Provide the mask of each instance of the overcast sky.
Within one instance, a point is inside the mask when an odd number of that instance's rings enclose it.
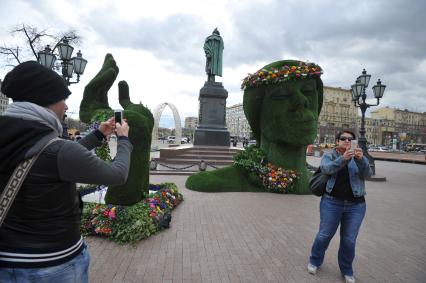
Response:
[[[84,38],[78,47],[89,62],[80,82],[69,87],[73,93],[67,101],[72,115],[77,113],[85,85],[90,81],[100,68],[106,53],[112,53],[121,71],[109,93],[109,103],[112,108],[119,108],[117,83],[123,79],[129,83],[131,99],[135,102],[141,102],[153,110],[159,103],[170,102],[176,106],[183,122],[185,116],[198,116],[198,94],[206,79],[205,69],[204,40],[217,27],[224,41],[223,77],[216,77],[216,81],[221,81],[229,93],[227,106],[242,102],[241,80],[248,74],[271,62],[284,59],[308,60],[320,65],[324,71],[322,78],[326,86],[349,88],[364,67],[372,76],[368,92],[369,97],[373,95],[371,88],[379,78],[387,86],[381,105],[426,113],[426,1],[422,0],[343,0],[337,1],[333,0],[257,0],[217,0],[119,1],[95,0],[87,1],[45,0],[2,0],[0,6],[0,45],[20,44],[19,39],[10,35],[9,31],[18,24],[26,23],[54,33],[74,29]],[[10,66],[0,69],[0,78],[4,77]],[[164,115],[170,117],[171,111],[167,110]],[[0,57],[0,66],[5,64]]]

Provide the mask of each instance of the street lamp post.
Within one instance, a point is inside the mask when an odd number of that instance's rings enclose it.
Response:
[[[77,52],[76,57],[71,57],[74,49],[69,43],[69,37],[64,37],[51,49],[48,44],[45,49],[39,52],[38,53],[38,62],[42,65],[52,70],[55,66],[55,62],[57,58],[54,51],[57,50],[59,57],[61,61],[61,68],[62,76],[64,80],[68,86],[72,84],[78,83],[80,81],[80,77],[84,72],[87,62],[87,60],[83,58],[80,50]],[[65,123],[65,119],[66,115],[64,115],[64,120],[62,121],[63,131],[63,138],[69,138],[67,130],[68,130],[67,124]],[[76,81],[71,81],[74,73],[77,74]]]
[[[237,117],[237,132],[236,130],[237,138],[237,142],[239,141],[240,135],[240,119],[241,118]]]
[[[361,120],[360,135],[359,140],[359,144],[363,151],[364,156],[368,158],[370,166],[373,172],[373,175],[375,175],[375,169],[374,158],[368,153],[367,146],[367,141],[365,135],[365,114],[366,110],[370,107],[379,105],[380,100],[383,96],[386,86],[381,83],[380,78],[377,82],[376,85],[372,87],[374,93],[374,97],[378,100],[376,104],[370,104],[366,103],[367,96],[365,91],[368,86],[371,77],[364,68],[361,76],[358,77],[355,84],[351,86],[352,92],[352,100],[355,106],[360,108],[362,113]]]
[[[48,68],[52,69],[54,66],[56,60],[56,56],[53,52],[57,49],[59,57],[61,61],[62,76],[68,85],[74,84],[79,82],[81,76],[84,72],[87,62],[82,56],[81,50],[77,52],[76,57],[71,57],[74,49],[69,43],[69,38],[65,37],[52,49],[47,44],[46,48],[38,53],[38,62],[42,65]],[[76,81],[70,81],[73,77],[74,72],[77,76]]]

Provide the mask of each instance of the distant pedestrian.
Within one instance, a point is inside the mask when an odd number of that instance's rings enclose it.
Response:
[[[243,141],[243,147],[247,147],[248,146],[248,142],[247,138],[244,138]]]
[[[312,274],[316,274],[318,268],[322,265],[327,248],[337,229],[340,223],[340,244],[338,254],[338,262],[340,270],[347,283],[355,283],[352,264],[355,256],[355,247],[356,239],[366,211],[364,178],[372,175],[368,160],[363,154],[362,150],[357,146],[351,149],[351,141],[355,139],[355,134],[349,131],[343,131],[336,134],[336,146],[334,150],[325,154],[321,161],[320,167],[321,171],[329,176],[326,188],[326,193],[322,196],[320,204],[320,226],[312,247],[308,265],[308,271]]]

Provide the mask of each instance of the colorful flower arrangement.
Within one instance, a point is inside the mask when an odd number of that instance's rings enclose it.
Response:
[[[159,223],[161,219],[164,215],[166,211],[169,211],[178,205],[183,199],[182,194],[179,193],[175,184],[171,183],[165,183],[161,185],[150,185],[149,191],[156,191],[150,194],[148,198],[143,201],[148,203],[151,211],[149,215],[153,218]]]
[[[241,89],[251,88],[256,87],[261,85],[274,84],[290,80],[303,79],[314,77],[320,77],[323,72],[321,68],[317,65],[313,63],[308,63],[300,62],[299,66],[283,66],[279,68],[271,68],[270,70],[262,69],[253,74],[248,74],[248,76],[244,78],[241,87]]]
[[[85,203],[82,215],[81,230],[83,235],[87,236],[92,235],[106,237],[118,243],[130,243],[134,244],[142,239],[146,238],[160,230],[167,227],[171,217],[171,210],[175,208],[183,199],[182,194],[178,192],[176,185],[172,183],[163,183],[165,184],[150,185],[150,189],[153,188],[153,192],[144,200],[131,206],[118,206],[95,203]]]
[[[294,184],[298,177],[297,171],[292,170],[288,170],[275,166],[271,163],[266,161],[265,153],[259,148],[254,145],[250,145],[246,150],[239,153],[234,157],[234,164],[242,168],[257,179],[262,187],[267,191],[277,193],[290,193],[294,191]]]
[[[293,170],[285,170],[280,167],[276,167],[270,163],[265,164],[267,165],[259,168],[258,175],[263,185],[268,191],[280,193],[287,193],[292,192],[292,184],[297,178],[296,172]]]

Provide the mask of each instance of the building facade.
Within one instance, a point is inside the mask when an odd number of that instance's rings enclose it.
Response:
[[[404,144],[415,143],[426,143],[426,112],[422,113],[414,112],[386,107],[371,112],[371,117],[365,117],[365,136],[369,144],[389,146],[395,148],[403,148]],[[351,90],[347,89],[324,86],[324,96],[322,109],[318,121],[318,131],[316,143],[331,144],[335,144],[335,134],[344,129],[348,129],[352,131],[359,137],[359,131],[361,124],[361,119],[358,108],[354,104],[352,100]],[[226,108],[227,126],[231,136],[236,136],[240,138],[251,138],[251,129],[245,117],[243,109],[243,104],[237,104]]]
[[[318,143],[333,144],[335,143],[335,136],[337,132],[344,129],[348,129],[354,132],[358,132],[358,127],[359,123],[357,123],[358,117],[358,111],[352,101],[351,90],[347,89],[324,86],[324,96],[322,109],[318,121],[318,128],[317,141]]]
[[[196,129],[196,128],[198,125],[198,117],[186,117],[184,123],[184,128],[191,129]]]
[[[396,143],[398,146],[410,143],[426,143],[426,112],[421,113],[398,109],[396,108],[384,107],[371,112],[371,117],[381,121],[382,126],[380,130],[380,144],[387,145],[392,145]]]
[[[393,120],[383,119],[377,119],[373,118],[365,117],[365,136],[368,144],[377,145],[390,145],[392,142],[392,137],[389,137],[389,132],[393,132],[395,126]],[[358,117],[357,120],[358,130],[361,125],[361,117]],[[359,136],[359,132],[356,132],[357,136]]]
[[[245,116],[242,103],[236,104],[226,108],[226,124],[231,137],[236,137],[240,139],[246,138],[249,139],[252,137],[251,129]]]
[[[9,103],[9,98],[4,95],[4,94],[0,92],[0,114],[4,113]],[[2,82],[0,79],[0,90],[1,88]]]

